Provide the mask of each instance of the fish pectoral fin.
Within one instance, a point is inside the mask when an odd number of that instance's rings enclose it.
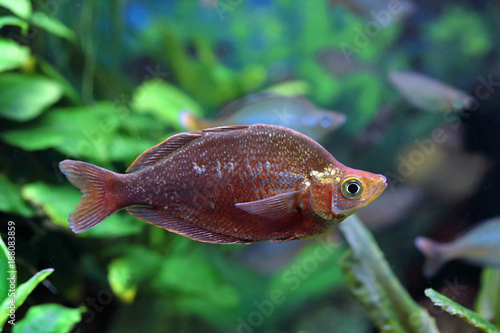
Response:
[[[250,240],[246,240],[222,234],[215,233],[192,224],[191,223],[171,215],[166,210],[158,208],[146,206],[131,206],[126,208],[129,213],[138,218],[162,228],[198,241],[205,242],[223,244],[248,243],[253,242]]]
[[[297,213],[297,195],[300,191],[295,191],[283,193],[273,196],[255,201],[239,203],[236,204],[237,207],[249,213],[271,219],[280,219],[289,218]]]

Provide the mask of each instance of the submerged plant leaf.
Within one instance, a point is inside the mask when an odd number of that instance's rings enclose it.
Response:
[[[9,317],[9,312],[10,308],[8,307],[11,303],[11,299],[15,300],[15,309],[17,309],[23,304],[26,299],[36,287],[42,281],[54,271],[52,268],[42,270],[37,273],[26,282],[16,287],[16,289],[14,298],[9,297],[5,299],[0,306],[0,328],[3,326]]]
[[[78,105],[82,104],[82,102],[78,92],[76,90],[66,78],[54,67],[48,62],[43,59],[37,58],[37,63],[40,67],[41,71],[51,79],[57,82],[60,86],[62,90],[64,95],[69,99],[70,99],[73,104]]]
[[[8,271],[16,271],[16,266],[14,261],[9,265],[9,258],[8,249],[2,238],[0,236],[0,296],[0,302],[3,302],[8,296],[8,291],[11,283],[8,279],[9,275]],[[14,285],[16,282],[14,280]],[[1,325],[0,328],[1,330]]]
[[[55,35],[66,39],[71,41],[75,41],[76,37],[75,33],[61,22],[53,17],[46,14],[43,12],[37,11],[33,13],[31,19],[32,23],[37,26]]]
[[[415,302],[397,279],[372,236],[355,214],[339,225],[339,228],[349,244],[352,251],[341,264],[351,287],[353,293],[368,311],[372,319],[381,331],[391,332],[391,327],[395,327],[396,321],[405,333],[417,333],[427,332],[438,333],[434,320],[428,313]],[[381,314],[385,314],[383,318],[373,317]],[[366,279],[365,274],[374,277]],[[381,303],[377,302],[377,298],[383,300]]]
[[[339,244],[326,241],[317,237],[315,242],[304,248],[288,265],[283,268],[282,272],[275,275],[271,280],[268,289],[268,295],[272,295],[274,290],[279,290],[282,295],[282,299],[286,299],[286,305],[276,306],[276,310],[280,313],[290,314],[302,306],[313,300],[321,297],[326,293],[333,293],[344,286],[341,269],[337,264],[338,260],[344,252],[346,248]]]
[[[235,307],[238,302],[239,296],[237,291],[232,287],[224,282],[222,278],[214,269],[204,257],[198,254],[184,254],[171,256],[166,259],[155,279],[154,284],[158,291],[169,294],[172,293],[180,295],[175,301],[178,310],[184,313],[195,313],[204,316],[209,316],[215,311],[222,309],[229,309]],[[209,307],[205,306],[208,304],[212,305]]]
[[[137,291],[137,284],[134,280],[134,276],[137,271],[137,267],[134,267],[135,263],[130,264],[130,262],[125,258],[118,258],[110,263],[108,267],[108,280],[112,289],[114,294],[124,302],[129,304],[133,302]]]
[[[370,268],[365,265],[355,256],[353,251],[349,250],[343,258],[339,262],[341,268],[350,290],[353,294],[360,302],[371,319],[381,332],[394,333],[404,333],[405,331],[398,318],[387,294],[382,286],[377,282],[376,278],[370,270]]]
[[[119,297],[124,303],[133,303],[139,284],[145,281],[150,280],[156,275],[163,261],[162,256],[155,252],[146,248],[138,246],[127,246],[125,250],[125,255],[112,261],[108,267],[108,281],[113,290],[113,293]]]
[[[476,303],[476,309],[479,314],[489,321],[494,321],[498,327],[500,324],[500,269],[486,268],[482,270],[481,281],[481,288]]]
[[[153,115],[160,121],[164,122],[164,126],[172,126],[178,129],[182,129],[178,120],[179,112],[185,108],[197,114],[201,113],[201,106],[194,100],[176,87],[158,79],[153,79],[142,84],[137,90],[134,95],[132,103],[132,108],[139,112]]]
[[[44,304],[30,307],[25,317],[14,325],[13,329],[13,333],[54,333],[52,332],[65,333],[70,332],[74,325],[81,321],[83,312],[87,309],[85,307],[75,308],[68,308],[58,304]]]
[[[21,28],[21,32],[25,35],[28,31],[29,27],[29,23],[24,20],[14,16],[4,16],[0,17],[0,29],[4,27],[5,26],[17,26]]]
[[[69,186],[55,186],[39,182],[25,185],[22,189],[22,196],[26,199],[41,207],[46,215],[56,224],[68,228],[68,219],[70,214],[75,208],[77,204],[80,200],[81,194],[77,189]],[[113,237],[130,235],[140,232],[144,224],[130,216],[130,215],[124,212],[121,214],[117,214],[110,217],[104,222],[84,233],[80,234],[83,237]]]
[[[102,102],[90,106],[52,109],[41,117],[36,124],[28,125],[16,130],[0,133],[0,137],[9,143],[27,150],[39,150],[53,148],[72,158],[84,160],[101,165],[106,164],[113,160],[117,160],[130,163],[145,150],[165,139],[168,135],[161,123],[149,116],[132,113],[126,108],[117,104]]]
[[[31,2],[28,0],[0,0],[0,6],[4,7],[8,9],[13,13],[22,18],[25,19],[29,18],[31,15],[32,9]]]
[[[445,11],[436,22],[428,25],[426,33],[429,35],[429,40],[434,42],[438,47],[448,47],[453,45],[456,52],[460,56],[465,55],[471,57],[475,57],[483,55],[492,48],[492,39],[488,33],[488,29],[483,19],[478,15],[472,11],[466,8],[457,6]],[[462,28],[467,25],[467,30]]]
[[[26,62],[30,54],[30,50],[28,47],[20,45],[13,40],[0,38],[0,72],[1,72],[17,68]],[[24,90],[20,91],[24,93]]]
[[[45,109],[59,100],[62,95],[62,89],[56,82],[41,76],[36,76],[13,73],[0,75],[0,105],[3,105],[0,109],[0,117],[18,121],[26,121],[36,117]]]
[[[265,90],[274,93],[285,96],[303,96],[307,94],[311,89],[310,85],[306,82],[297,80],[295,81],[289,81],[277,84],[272,86]]]
[[[50,148],[54,148],[67,155],[77,158],[84,157],[103,162],[108,161],[113,143],[112,135],[116,130],[121,119],[121,114],[112,103],[98,103],[92,106],[52,109],[44,115],[37,124],[25,127],[0,134],[4,140],[11,144],[27,150],[40,150]]]
[[[458,316],[463,319],[468,323],[484,332],[491,333],[500,332],[499,329],[476,313],[464,307],[445,296],[430,288],[425,290],[425,295],[431,299],[435,306],[439,306],[440,307],[447,312],[452,315]]]
[[[9,180],[4,174],[0,174],[0,211],[10,213],[19,214],[23,216],[30,217],[34,215],[33,210],[26,204],[21,195],[20,190],[13,184]]]

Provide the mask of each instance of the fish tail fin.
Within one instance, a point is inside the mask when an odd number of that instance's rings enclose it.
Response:
[[[189,110],[182,110],[179,114],[179,121],[182,127],[183,126],[186,130],[191,131],[197,131],[205,128],[209,128],[214,127],[210,121],[196,115],[191,111]]]
[[[439,269],[444,263],[446,259],[443,252],[441,243],[432,240],[425,237],[417,237],[415,240],[415,245],[420,252],[425,256],[425,262],[423,270],[425,277],[431,277],[435,275]]]
[[[69,217],[69,227],[76,233],[84,232],[98,224],[120,209],[117,201],[109,190],[111,184],[116,181],[117,174],[113,172],[91,164],[79,161],[65,160],[59,163],[60,169],[74,186],[78,187],[83,194],[80,202]]]

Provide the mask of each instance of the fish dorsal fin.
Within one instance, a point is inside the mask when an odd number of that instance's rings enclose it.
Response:
[[[250,126],[245,125],[239,126],[227,126],[204,129],[196,132],[184,133],[180,133],[172,136],[166,140],[147,150],[138,157],[135,160],[126,171],[129,173],[134,172],[155,164],[162,160],[170,154],[183,146],[193,140],[203,136],[209,133],[218,133],[245,129]]]
[[[295,191],[283,193],[259,200],[241,203],[237,203],[235,206],[249,213],[271,219],[281,219],[290,218],[297,213],[297,195],[300,191]]]
[[[157,163],[162,160],[170,154],[194,139],[201,137],[204,133],[196,132],[190,133],[183,133],[177,134],[172,136],[166,140],[147,150],[138,157],[136,159],[130,166],[126,171],[128,173],[137,171],[149,166],[153,165]]]
[[[203,129],[197,132],[198,133],[216,133],[234,131],[239,130],[243,130],[248,128],[252,125],[233,125],[229,126],[224,126],[212,128]]]

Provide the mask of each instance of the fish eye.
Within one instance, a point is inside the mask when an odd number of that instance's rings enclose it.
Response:
[[[330,117],[325,116],[320,119],[320,125],[321,127],[326,128],[330,127],[332,123],[332,119],[328,118]]]
[[[361,182],[356,178],[347,178],[342,182],[341,189],[342,193],[346,198],[351,199],[355,199],[361,196],[361,195],[363,191],[363,186]]]

